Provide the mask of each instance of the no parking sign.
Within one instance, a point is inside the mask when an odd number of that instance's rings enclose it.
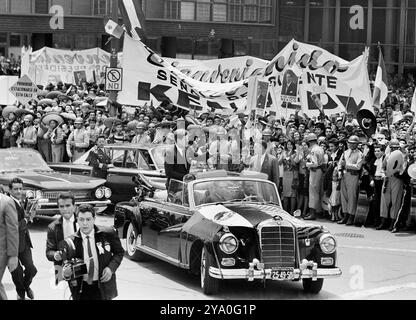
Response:
[[[122,91],[122,87],[123,69],[121,68],[113,68],[107,67],[106,70],[106,79],[105,83],[106,91]]]

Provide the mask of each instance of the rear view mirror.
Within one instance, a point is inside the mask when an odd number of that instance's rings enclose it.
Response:
[[[298,218],[301,217],[302,213],[301,214],[301,210],[297,210],[293,213],[294,217]]]

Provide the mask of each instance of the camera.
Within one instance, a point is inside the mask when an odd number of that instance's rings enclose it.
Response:
[[[64,264],[65,268],[71,268],[71,275],[66,277],[64,271],[63,275],[63,279],[66,281],[72,281],[77,280],[77,279],[82,277],[88,273],[86,263],[85,265],[84,260],[76,258],[73,258],[75,259],[65,261]]]

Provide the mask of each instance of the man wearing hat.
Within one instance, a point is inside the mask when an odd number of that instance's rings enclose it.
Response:
[[[49,126],[48,130],[44,136],[43,138],[48,140],[49,141],[51,146],[52,160],[53,163],[58,163],[63,161],[64,152],[65,150],[64,137],[64,133],[57,120],[50,120],[49,122]]]
[[[33,116],[31,115],[26,115],[24,118],[25,128],[23,129],[20,143],[22,148],[30,148],[34,149],[36,147],[37,143],[37,132],[34,126],[33,125]]]
[[[67,142],[67,152],[70,159],[71,157],[74,162],[81,157],[87,150],[89,146],[89,137],[87,132],[84,127],[84,122],[82,118],[78,117],[74,123],[75,128],[73,132],[69,136]]]
[[[92,168],[92,177],[95,177],[103,179],[107,179],[108,171],[109,168],[112,167],[111,162],[111,156],[105,149],[106,142],[106,138],[104,135],[100,135],[97,139],[96,146],[92,148],[86,160]]]
[[[338,165],[338,170],[341,175],[341,206],[344,216],[342,220],[338,222],[340,224],[353,225],[358,203],[359,186],[359,182],[362,166],[364,161],[364,157],[362,153],[358,148],[360,142],[358,136],[352,135],[348,141],[348,148],[344,153]]]
[[[190,169],[190,165],[187,158],[187,133],[185,129],[180,129],[175,131],[176,143],[170,148],[166,150],[165,157],[165,161],[164,166],[167,179],[166,187],[169,189],[171,179],[182,181],[185,175],[189,174]],[[174,192],[176,190],[170,190]]]
[[[403,179],[406,167],[406,161],[403,162],[402,167],[398,168],[394,174],[390,176],[387,170],[387,164],[394,151],[400,150],[400,142],[396,139],[392,139],[389,145],[391,153],[386,156],[383,163],[383,168],[386,173],[386,177],[384,180],[380,208],[381,224],[375,229],[380,230],[388,228],[391,231],[397,232],[395,228],[396,219],[402,205],[403,199],[403,190],[404,186]],[[390,218],[390,225],[389,222],[389,216]]]
[[[309,181],[309,214],[303,219],[308,220],[316,220],[316,212],[321,211],[321,192],[323,173],[322,167],[324,163],[324,150],[318,145],[317,138],[316,134],[312,133],[307,136],[306,141],[309,145],[310,154],[308,155],[306,165],[310,172]]]
[[[134,144],[138,144],[148,146],[150,146],[151,142],[152,142],[150,137],[149,136],[146,131],[147,129],[147,125],[143,122],[138,122],[136,126],[136,134],[133,139],[132,142]]]

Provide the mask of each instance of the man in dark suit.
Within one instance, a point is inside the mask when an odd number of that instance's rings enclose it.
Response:
[[[169,189],[171,179],[182,181],[185,175],[189,174],[190,166],[187,160],[186,153],[186,137],[187,133],[184,129],[180,129],[175,132],[176,144],[172,146],[172,148],[166,151],[164,167],[165,167],[165,173],[167,177],[167,189]]]
[[[106,138],[102,135],[98,137],[96,147],[92,149],[88,156],[87,161],[89,162],[89,166],[92,166],[92,176],[95,177],[105,179],[107,178],[108,170],[111,166],[111,157],[106,151],[104,147],[106,143]]]
[[[12,273],[18,266],[18,249],[19,245],[18,230],[18,223],[17,214],[12,199],[1,193],[0,194],[0,300],[7,300],[7,296],[4,288],[2,284],[2,279],[7,266]]]
[[[77,220],[75,216],[75,196],[70,192],[66,193],[61,193],[58,197],[58,207],[62,218],[60,218],[49,225],[47,233],[46,256],[48,260],[54,263],[55,267],[56,285],[62,280],[62,272],[61,274],[63,259],[63,251],[62,253],[63,246],[62,241],[74,234],[77,230]]]
[[[26,293],[29,299],[34,299],[34,294],[30,286],[34,277],[37,273],[37,269],[34,265],[33,261],[31,248],[33,248],[28,228],[29,218],[26,214],[24,209],[22,200],[23,182],[20,178],[13,178],[9,185],[9,191],[18,215],[19,233],[19,253],[18,257],[20,262],[16,270],[11,273],[13,281],[15,285],[18,296],[18,300],[24,300]]]
[[[95,219],[96,215],[93,207],[89,205],[81,205],[78,210],[78,223],[80,230],[64,241],[73,244],[73,250],[66,250],[64,260],[68,261],[75,258],[81,259],[85,262],[87,269],[87,273],[74,281],[70,281],[70,286],[73,300],[111,300],[118,296],[116,281],[116,277],[115,273],[120,265],[124,255],[124,251],[117,233],[114,228],[109,228],[99,227],[95,225]],[[70,279],[72,275],[71,263],[64,263],[63,272],[64,279]]]
[[[279,190],[279,167],[277,158],[271,155],[267,151],[267,146],[268,148],[267,142],[263,141],[262,140],[261,144],[256,145],[255,156],[251,159],[250,168],[251,170],[263,173],[268,175],[268,180],[275,183]]]
[[[295,74],[292,73],[294,72],[289,71],[286,73],[285,80],[282,86],[282,90],[281,94],[284,95],[294,97],[298,96],[297,95],[297,80]]]

